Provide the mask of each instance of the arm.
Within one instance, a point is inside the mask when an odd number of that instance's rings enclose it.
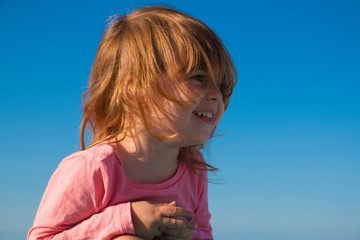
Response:
[[[84,157],[78,156],[63,161],[53,175],[50,180],[38,210],[34,225],[30,230],[28,236],[28,240],[39,239],[110,239],[116,236],[123,235],[135,235],[144,237],[148,239],[161,235],[160,228],[168,227],[179,228],[193,228],[193,225],[184,220],[187,217],[193,217],[192,211],[181,208],[165,203],[154,203],[143,201],[131,202],[109,205],[110,200],[115,194],[117,190],[118,182],[114,180],[114,175],[116,171],[112,162],[103,162],[90,161]]]
[[[211,215],[208,209],[208,182],[207,173],[208,172],[204,171],[200,173],[202,177],[199,178],[200,183],[199,185],[198,200],[198,204],[195,210],[194,211],[194,220],[198,223],[198,227],[199,228],[194,231],[193,239],[213,239],[212,232],[212,228],[210,224],[210,221]]]
[[[172,230],[176,233],[175,236],[179,236],[181,232],[189,232],[192,236],[193,229],[197,227],[196,223],[186,220],[193,217],[192,211],[176,206],[176,202],[174,201],[170,203],[160,203],[144,201],[131,202],[132,208],[132,215],[136,236],[146,239],[164,239],[164,233],[168,233],[166,231]],[[189,238],[181,238],[184,239],[191,239]]]
[[[33,226],[30,230],[28,236],[28,240],[39,239],[110,239],[114,236],[126,233],[130,235],[134,233],[131,217],[131,207],[130,203],[124,203],[111,206],[106,206],[110,197],[106,185],[108,181],[100,163],[96,162],[91,162],[84,157],[78,156],[62,162],[54,173],[49,182],[39,207]]]
[[[199,188],[197,194],[198,194],[197,205],[195,209],[193,219],[188,222],[194,224],[195,227],[192,229],[183,229],[167,228],[163,231],[165,235],[165,239],[180,240],[201,239],[205,240],[213,239],[212,232],[212,228],[210,224],[210,218],[211,216],[208,210],[208,200],[207,196],[208,190],[208,185],[206,176],[208,175],[204,172],[199,180]]]
[[[189,178],[183,184],[187,185],[191,188],[193,200],[195,204],[194,209],[194,217],[190,222],[196,224],[195,230],[189,229],[181,229],[183,230],[167,228],[165,231],[163,231],[166,237],[170,237],[170,239],[174,239],[178,240],[183,239],[213,239],[212,232],[212,228],[210,222],[211,215],[208,209],[208,190],[207,171],[200,171],[198,175],[190,171]]]

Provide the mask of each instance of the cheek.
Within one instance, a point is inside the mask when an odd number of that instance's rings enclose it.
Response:
[[[223,102],[220,102],[218,106],[218,115],[216,121],[217,121],[216,124],[218,124],[222,118],[223,116],[225,107]]]
[[[174,95],[178,100],[189,103],[192,102],[196,101],[200,98],[201,94],[201,91],[194,86],[190,86],[184,83],[175,91]]]

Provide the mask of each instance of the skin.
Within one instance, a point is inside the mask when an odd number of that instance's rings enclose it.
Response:
[[[158,135],[166,137],[177,133],[177,136],[162,143],[177,148],[190,145],[203,144],[209,140],[209,136],[222,117],[224,110],[224,104],[222,99],[222,95],[218,87],[212,81],[207,72],[203,71],[194,71],[182,80],[179,87],[172,83],[167,83],[168,91],[177,99],[186,103],[182,106],[168,100],[161,96],[156,99],[158,103],[162,102],[162,106],[168,114],[165,115],[156,109],[153,109],[151,115],[151,123],[154,125],[153,130]],[[196,111],[208,111],[214,113],[215,115],[211,122],[206,124],[193,114]],[[155,128],[159,125],[158,129]]]
[[[123,163],[125,173],[132,181],[137,183],[156,184],[164,182],[173,176],[177,170],[178,162],[178,155],[180,147],[198,144],[203,144],[207,142],[211,133],[219,122],[224,112],[224,105],[221,92],[205,71],[198,71],[192,73],[184,79],[181,86],[181,90],[176,86],[169,83],[169,89],[176,98],[183,101],[187,101],[186,106],[180,106],[168,100],[161,96],[158,96],[157,102],[162,102],[164,109],[171,114],[166,116],[161,112],[154,108],[149,114],[149,119],[153,126],[152,130],[158,135],[165,137],[173,135],[175,137],[165,140],[157,140],[150,136],[141,123],[137,124],[127,131],[127,135],[118,145],[118,151]],[[176,206],[176,202],[168,203],[158,203],[143,201],[139,201],[131,203],[133,220],[136,236],[118,236],[113,239],[157,239],[176,240],[191,239],[194,231],[197,227],[197,223],[186,220],[193,217],[193,211]],[[214,113],[214,119],[205,121],[194,113],[200,111],[205,111]],[[193,100],[189,102],[189,97]]]

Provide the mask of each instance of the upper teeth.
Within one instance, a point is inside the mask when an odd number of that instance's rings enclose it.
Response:
[[[210,119],[212,119],[214,114],[210,112],[195,112],[196,115],[200,116],[204,116]]]

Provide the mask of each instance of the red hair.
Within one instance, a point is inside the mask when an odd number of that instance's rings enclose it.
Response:
[[[170,8],[154,6],[139,9],[127,15],[117,17],[109,23],[102,37],[92,68],[88,89],[83,96],[83,120],[81,126],[81,147],[85,149],[84,131],[88,125],[92,133],[92,141],[90,146],[109,140],[110,136],[116,136],[125,133],[125,122],[131,122],[131,116],[135,116],[140,119],[150,135],[158,139],[150,130],[151,123],[147,120],[143,104],[145,102],[163,111],[154,100],[154,94],[159,94],[173,102],[181,104],[167,89],[164,82],[164,72],[168,73],[170,80],[177,84],[180,77],[199,69],[207,71],[219,87],[222,94],[226,110],[237,79],[236,70],[229,54],[219,38],[210,28],[200,21],[186,14]],[[208,170],[217,170],[210,165],[191,157],[192,153],[201,149],[204,145],[195,145],[180,148],[179,158],[185,161],[194,168]]]

